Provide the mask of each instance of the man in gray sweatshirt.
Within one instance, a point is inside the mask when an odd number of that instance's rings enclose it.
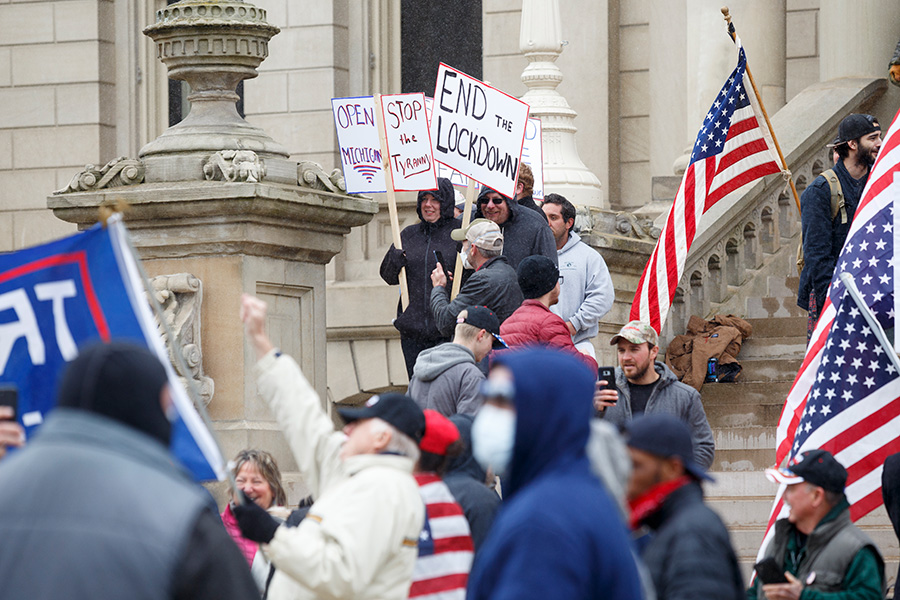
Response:
[[[481,405],[480,386],[485,377],[477,365],[493,348],[506,348],[505,344],[499,336],[499,321],[493,311],[483,306],[471,306],[458,313],[453,341],[422,351],[418,356],[408,390],[408,395],[412,397],[422,409],[432,409],[447,417],[456,414],[475,414]]]
[[[607,265],[600,254],[581,240],[573,230],[577,210],[564,196],[549,193],[543,202],[542,209],[548,219],[556,244],[561,284],[559,302],[549,309],[564,320],[575,345],[578,350],[596,358],[591,339],[597,335],[599,330],[598,321],[612,308],[614,300],[614,288]]]

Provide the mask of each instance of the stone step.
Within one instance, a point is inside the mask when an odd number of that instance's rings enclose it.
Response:
[[[775,404],[782,405],[792,385],[791,381],[771,382],[739,382],[733,383],[705,383],[700,391],[704,407],[719,403],[724,404]]]
[[[771,466],[775,460],[775,450],[771,448],[737,449],[721,449],[717,445],[712,468],[718,472],[753,472]]]
[[[739,354],[738,359],[743,368],[738,380],[739,383],[760,382],[776,382],[793,381],[802,363],[802,359],[784,358],[773,358],[767,359],[751,358],[747,359]]]
[[[771,497],[739,498],[728,498],[706,497],[706,503],[720,515],[727,526],[732,527],[748,528],[757,527],[763,530],[767,524],[776,489],[776,484],[770,484],[766,479],[766,483],[770,485],[773,493]],[[857,521],[857,525],[864,527],[886,527],[890,529],[891,525],[883,506]]]
[[[806,311],[798,307],[796,303],[796,298],[771,296],[769,297],[750,297],[746,299],[746,316],[750,318],[796,317],[807,317]]]
[[[764,535],[764,528],[729,528],[732,544],[740,560],[750,560],[754,559],[758,551]],[[871,537],[882,553],[896,561],[900,550],[897,538],[891,526],[876,526],[874,527],[860,527],[864,532]]]
[[[751,339],[791,336],[801,337],[805,340],[807,329],[807,319],[804,317],[783,317],[781,318],[751,318],[745,319],[753,328]]]
[[[767,358],[786,357],[802,359],[806,349],[806,336],[801,337],[784,335],[783,336],[761,337],[762,338],[751,337],[743,342],[738,358],[739,361],[754,358]]]
[[[704,409],[711,427],[715,430],[719,429],[729,431],[742,428],[765,427],[776,427],[781,414],[783,398],[781,402],[753,403],[704,403]]]

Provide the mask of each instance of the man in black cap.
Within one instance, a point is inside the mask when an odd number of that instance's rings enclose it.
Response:
[[[844,494],[848,472],[828,451],[817,449],[804,452],[792,459],[787,469],[767,469],[766,474],[771,481],[788,485],[782,497],[791,510],[787,518],[776,521],[774,536],[766,548],[765,558],[773,558],[784,573],[789,583],[764,584],[758,577],[748,592],[747,598],[796,600],[801,597],[813,600],[825,600],[831,598],[852,598],[856,600],[880,600],[884,592],[884,561],[875,543],[851,522],[848,502]]]
[[[823,306],[836,263],[847,236],[869,174],[881,144],[881,128],[876,118],[866,114],[850,114],[840,123],[838,136],[831,145],[840,157],[833,167],[820,175],[805,189],[801,197],[801,226],[803,259],[798,296],[798,305],[809,312],[809,333],[810,337]]]
[[[572,354],[581,360],[596,374],[597,364],[593,357],[578,351],[562,318],[550,311],[550,307],[558,302],[560,291],[559,270],[556,264],[545,256],[535,255],[524,258],[517,268],[517,281],[525,299],[522,304],[501,326],[500,333],[511,347],[530,345],[540,345],[558,348]]]
[[[422,409],[432,409],[447,417],[457,413],[475,416],[482,403],[480,388],[485,377],[477,365],[494,349],[507,348],[500,336],[499,318],[486,306],[470,306],[458,314],[453,340],[422,352],[416,362],[408,393]]]
[[[266,303],[244,294],[241,311],[247,337],[260,359],[256,366],[259,395],[265,399],[285,435],[303,479],[315,501],[305,519],[296,528],[282,527],[252,501],[236,507],[234,512],[245,538],[259,542],[276,569],[269,588],[268,598],[372,598],[399,599],[407,597],[417,553],[417,543],[424,517],[424,508],[411,470],[419,457],[418,444],[426,428],[422,411],[410,397],[391,393],[372,397],[363,409],[337,409],[346,422],[343,433],[335,431],[331,418],[322,409],[321,400],[293,360],[275,349],[265,331]]]
[[[712,479],[694,461],[690,430],[682,421],[670,414],[659,413],[643,415],[632,422],[628,446],[633,468],[628,484],[627,495],[631,510],[631,527],[636,531],[644,527],[654,533],[642,549],[642,557],[650,573],[659,600],[708,598],[740,600],[744,595],[742,577],[728,532],[718,515],[705,505],[700,481]]]
[[[243,557],[226,532],[210,496],[176,464],[169,450],[171,400],[166,372],[159,360],[148,350],[123,341],[83,347],[60,381],[58,404],[26,448],[5,459],[0,467],[0,576],[3,599],[65,598],[70,600],[151,598],[160,599],[251,599],[260,597]]]

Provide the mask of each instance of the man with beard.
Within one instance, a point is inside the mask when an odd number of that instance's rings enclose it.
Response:
[[[809,312],[809,335],[811,335],[826,297],[826,293],[834,272],[837,260],[850,228],[870,171],[882,142],[880,125],[875,117],[865,114],[851,114],[840,122],[837,139],[831,145],[840,157],[832,169],[818,176],[804,191],[801,197],[801,222],[803,261],[798,294],[798,305]],[[832,208],[832,186],[827,176],[836,175],[838,198],[837,213]]]
[[[664,363],[656,361],[659,350],[657,333],[649,324],[637,320],[627,323],[609,343],[617,346],[619,365],[615,370],[616,389],[605,389],[603,379],[598,383],[600,387],[594,397],[594,407],[604,419],[622,429],[640,414],[666,413],[671,414],[686,424],[691,432],[694,462],[702,469],[708,470],[713,461],[715,449],[713,436],[698,392],[693,388],[679,381],[675,375]]]

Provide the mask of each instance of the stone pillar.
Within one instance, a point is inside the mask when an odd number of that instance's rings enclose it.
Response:
[[[604,199],[599,179],[584,164],[578,154],[575,136],[577,130],[574,121],[577,114],[568,104],[566,100],[556,89],[563,77],[559,68],[555,63],[562,51],[561,23],[558,0],[523,0],[520,36],[520,49],[530,63],[522,73],[522,80],[530,90],[521,98],[531,106],[531,116],[541,118],[542,125],[544,188],[561,194],[575,204],[603,208],[609,205]]]
[[[199,326],[202,332],[202,372],[213,380],[214,394],[208,405],[226,460],[248,446],[272,451],[279,463],[293,504],[304,494],[291,453],[264,403],[257,396],[253,367],[257,356],[244,339],[238,311],[242,292],[258,295],[269,303],[268,327],[274,343],[296,359],[328,409],[326,398],[326,347],[325,266],[341,249],[350,228],[367,224],[378,210],[376,201],[346,195],[340,170],[328,174],[315,162],[290,162],[285,151],[263,131],[243,121],[234,108],[238,81],[256,76],[256,68],[267,55],[267,40],[278,31],[266,22],[265,11],[239,0],[184,0],[157,11],[157,22],[144,31],[157,42],[158,54],[174,77],[192,82],[192,108],[188,117],[141,150],[142,160],[117,159],[100,168],[92,166],[76,176],[68,187],[47,199],[55,215],[84,229],[97,221],[98,207],[125,202],[124,219],[150,277],[187,273],[170,281],[190,281],[193,288],[203,288]]]
[[[727,33],[726,25],[720,10],[721,3],[710,0],[687,0],[687,128],[689,139],[685,141],[687,153],[676,161],[674,169],[678,174],[683,173],[694,138],[713,100],[737,62],[735,46]],[[747,53],[749,66],[768,113],[772,115],[785,104],[786,35],[785,22],[785,0],[733,0],[727,3],[738,34]]]
[[[882,78],[886,77],[888,66],[900,34],[900,13],[896,0],[868,0],[864,2],[846,2],[839,0],[822,0],[819,9],[819,30],[820,80],[825,81],[841,77],[869,77]]]

